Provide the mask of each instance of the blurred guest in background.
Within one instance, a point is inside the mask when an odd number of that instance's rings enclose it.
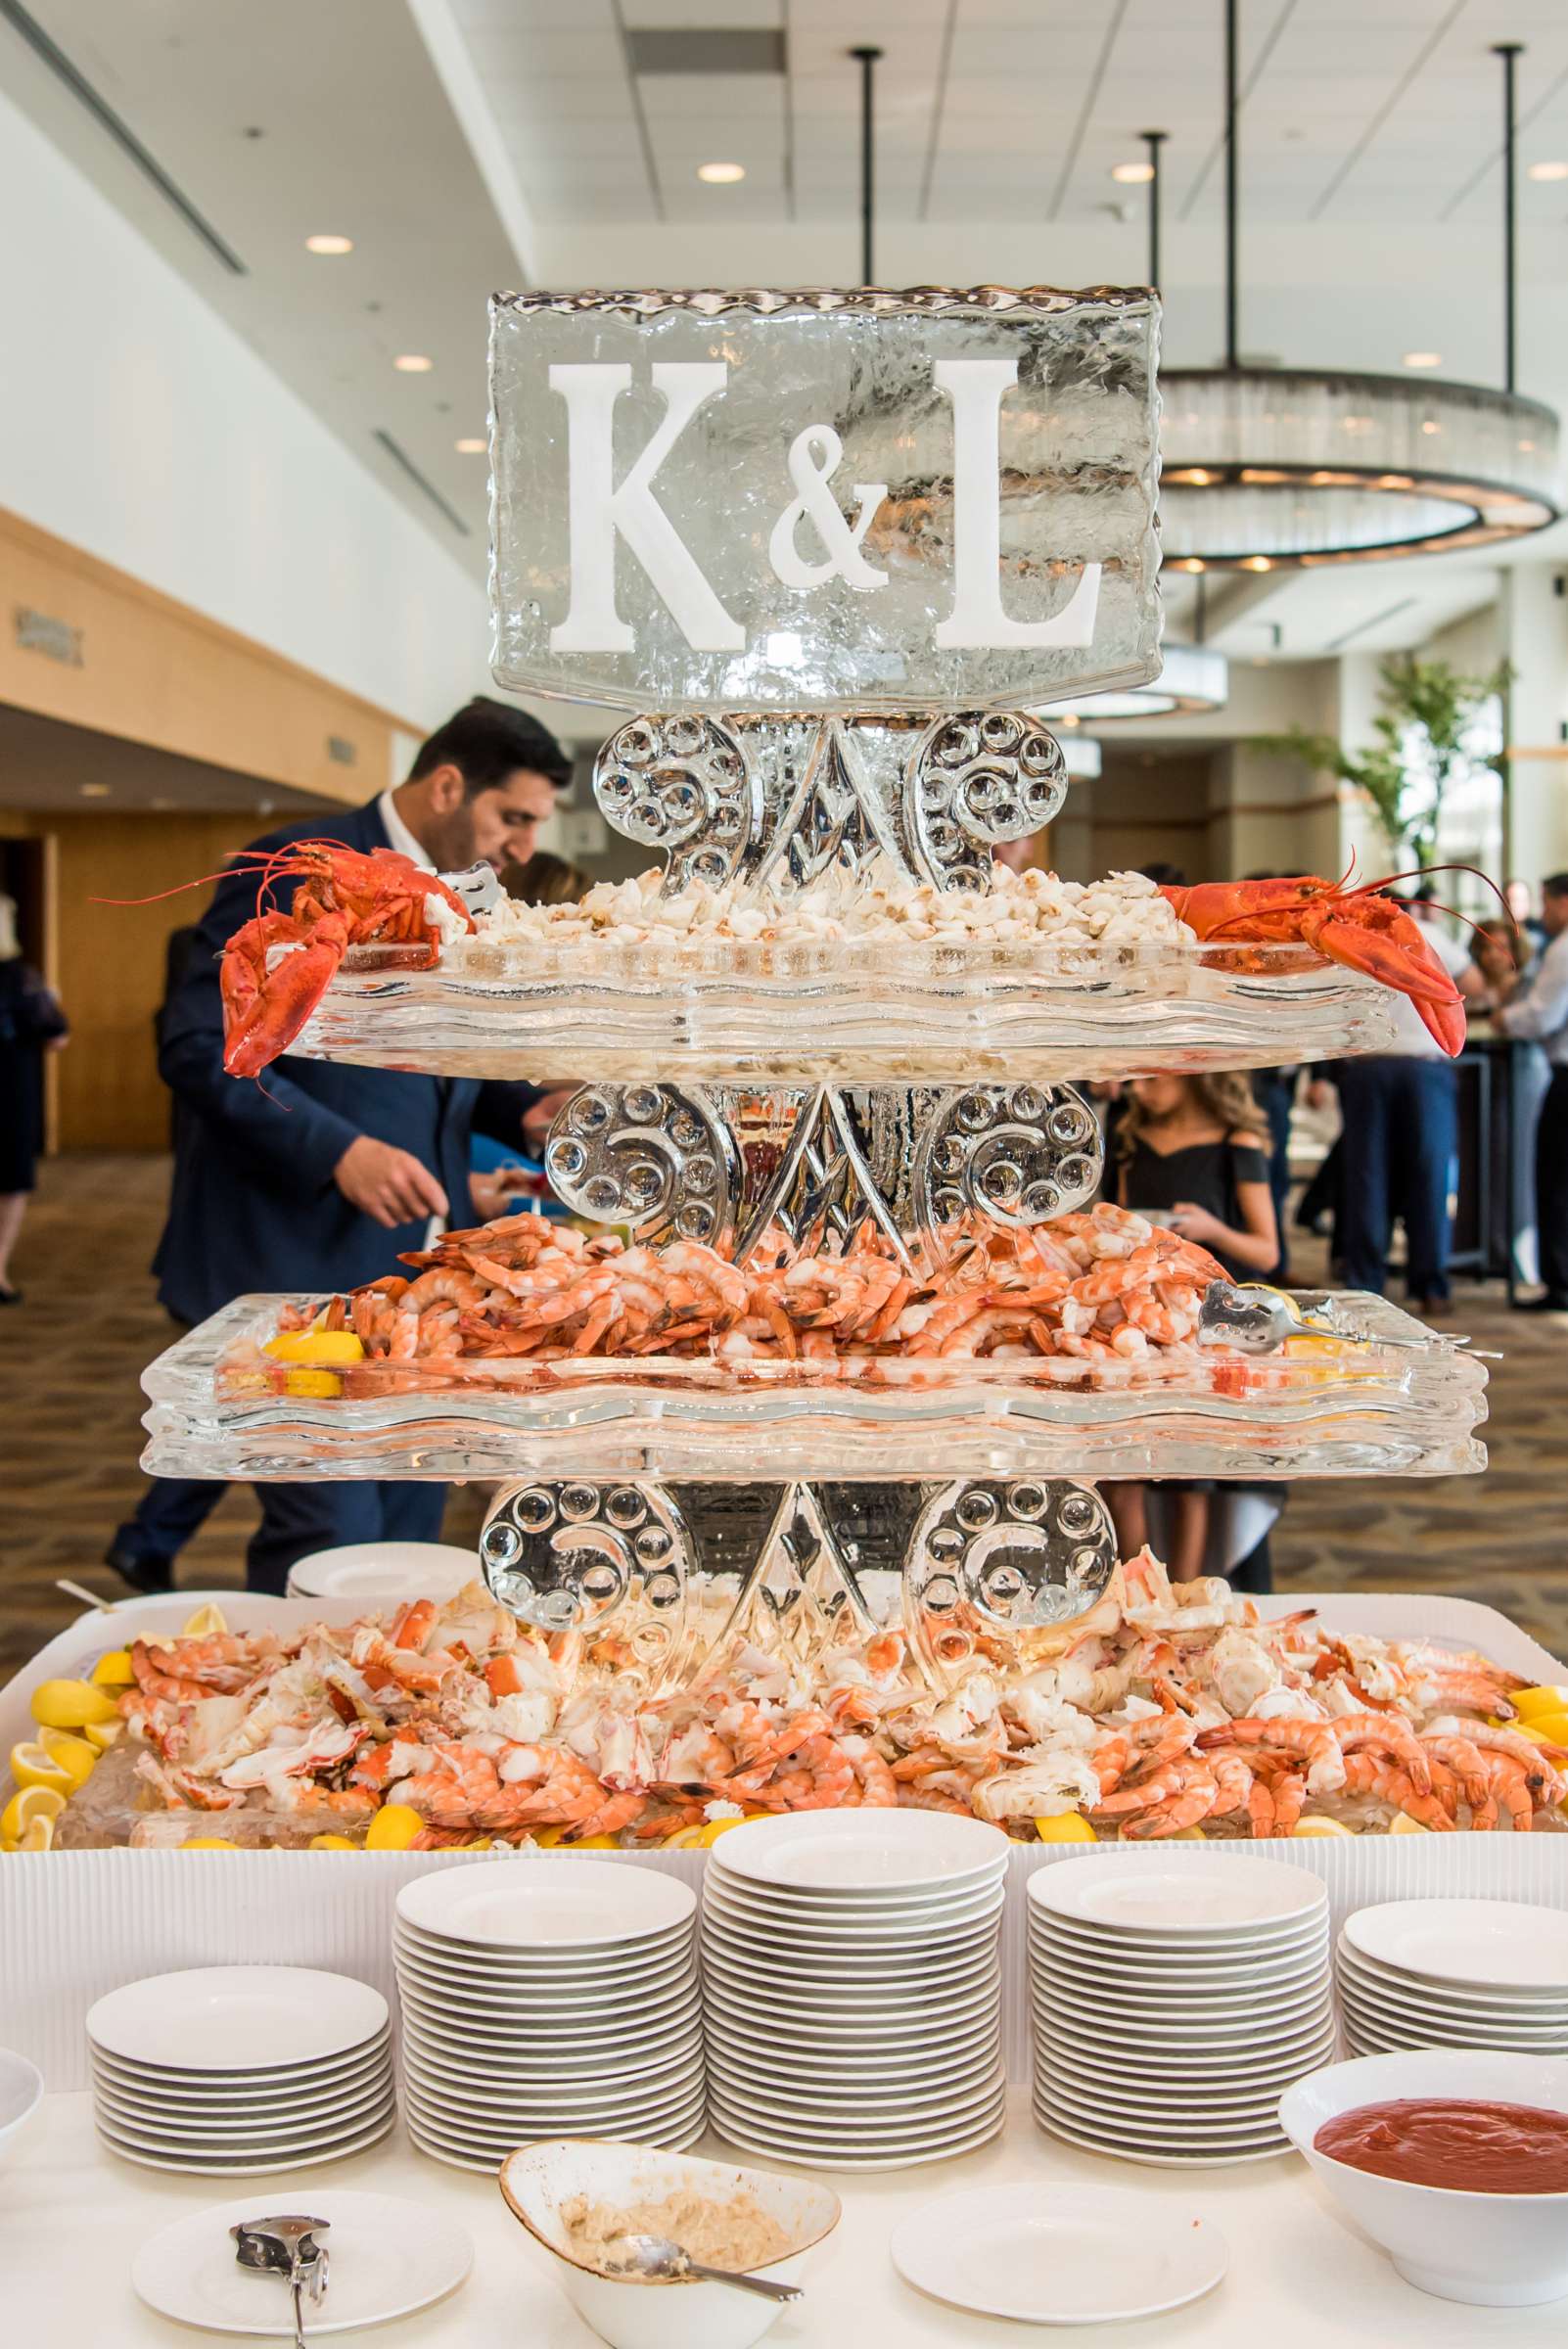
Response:
[[[1471,1019],[1488,1015],[1507,1000],[1517,986],[1522,972],[1535,960],[1535,948],[1528,933],[1521,930],[1510,916],[1499,916],[1478,922],[1471,939],[1469,959],[1456,977]]]
[[[485,1084],[286,1056],[254,1083],[225,1074],[218,964],[226,941],[258,910],[257,876],[249,869],[221,879],[161,1027],[160,1069],[191,1118],[176,1154],[169,1217],[155,1261],[161,1301],[180,1322],[201,1322],[244,1291],[319,1293],[353,1286],[392,1267],[400,1252],[422,1247],[434,1218],[470,1221],[469,1146],[475,1125],[515,1145],[539,1144],[561,1096],[520,1084]],[[569,759],[544,726],[517,709],[481,697],[457,713],[421,747],[406,781],[357,809],[312,815],[253,845],[267,853],[302,837],[335,839],[361,852],[392,847],[432,872],[526,859],[571,772]],[[445,1495],[441,1485],[329,1482],[258,1486],[263,1520],[250,1546],[247,1577],[253,1589],[282,1590],[290,1564],[319,1547],[377,1539],[435,1539]],[[117,1537],[111,1562],[147,1569],[157,1531],[141,1515]],[[286,907],[293,893],[287,880],[271,884],[271,899]]]
[[[36,1184],[35,1162],[43,1142],[43,1056],[46,1049],[59,1049],[69,1039],[68,1024],[56,994],[21,954],[15,899],[0,892],[0,1308],[22,1304],[22,1293],[10,1280],[10,1258],[22,1228],[27,1201]]]
[[[1341,1062],[1335,1073],[1343,1113],[1342,1196],[1336,1244],[1346,1284],[1382,1295],[1388,1275],[1388,1252],[1395,1214],[1404,1221],[1407,1246],[1407,1290],[1413,1310],[1437,1317],[1450,1312],[1451,1193],[1454,1182],[1457,1146],[1457,1074],[1407,996],[1394,994],[1395,1041],[1386,1053]],[[1436,954],[1455,980],[1470,958],[1442,927],[1429,884],[1407,902]]]
[[[1548,943],[1534,971],[1492,1014],[1498,1031],[1513,1039],[1540,1042],[1552,1071],[1536,1128],[1536,1196],[1540,1271],[1545,1293],[1537,1299],[1517,1303],[1517,1310],[1568,1313],[1568,871],[1550,876],[1543,885],[1542,919]]]
[[[509,867],[503,878],[509,896],[527,904],[541,905],[574,903],[579,900],[593,884],[592,877],[579,866],[547,851],[536,851],[523,863]]]

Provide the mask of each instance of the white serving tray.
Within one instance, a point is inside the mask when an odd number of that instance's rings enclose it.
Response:
[[[57,2092],[88,2085],[83,2017],[97,1997],[124,1982],[179,1967],[247,1959],[342,1969],[394,1998],[391,1926],[397,1891],[414,1876],[450,1865],[558,1865],[550,1854],[201,1853],[107,1851],[0,1858],[0,2043],[31,2057]],[[1334,1929],[1353,1909],[1383,1900],[1466,1894],[1568,1908],[1568,1837],[1554,1834],[1386,1837],[1268,1842],[1267,1856],[1310,1868],[1327,1885]],[[239,1625],[350,1619],[353,1611],[320,1603],[184,1591],[169,1597],[132,1600],[77,1618],[0,1692],[0,1752],[29,1731],[28,1694],[39,1680],[87,1672],[99,1654],[143,1631],[174,1632],[204,1596],[213,1596]],[[1333,1628],[1382,1636],[1429,1636],[1456,1646],[1473,1646],[1535,1681],[1568,1680],[1568,1670],[1497,1610],[1468,1600],[1413,1594],[1320,1595],[1311,1602]],[[1011,1856],[1002,1935],[1007,2063],[1014,2082],[1030,2077],[1024,1961],[1026,1882],[1037,1867],[1085,1856],[1084,1846],[1018,1847]],[[704,1853],[620,1855],[617,1865],[657,1867],[700,1885]],[[1299,1592],[1260,1600],[1265,1615],[1294,1611]],[[1255,1847],[1239,1840],[1200,1848],[1242,1858]],[[1169,1846],[1174,1862],[1197,1846]]]

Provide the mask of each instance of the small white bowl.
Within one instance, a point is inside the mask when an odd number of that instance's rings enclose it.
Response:
[[[805,2180],[608,2141],[555,2140],[525,2146],[510,2154],[500,2170],[500,2190],[516,2217],[552,2255],[566,2298],[612,2349],[750,2349],[779,2317],[782,2305],[718,2284],[697,2281],[658,2283],[609,2278],[583,2263],[572,2246],[559,2213],[577,2194],[615,2206],[654,2200],[685,2188],[716,2202],[745,2192],[783,2229],[792,2245],[789,2255],[752,2271],[778,2282],[798,2282],[805,2253],[831,2234],[841,2215],[840,2199],[828,2189]]]
[[[1534,2305],[1568,2297],[1568,2193],[1493,2193],[1435,2188],[1380,2177],[1316,2151],[1315,2134],[1330,2119],[1361,2105],[1413,2097],[1474,2098],[1568,2112],[1568,2060],[1489,2050],[1430,2050],[1376,2055],[1331,2065],[1300,2080],[1279,2100],[1280,2125],[1354,2224],[1389,2254],[1404,2279],[1432,2295],[1468,2304],[1505,2307]]]
[[[10,2050],[0,2049],[0,2153],[18,2136],[40,2102],[44,2092],[43,2075],[30,2060]]]

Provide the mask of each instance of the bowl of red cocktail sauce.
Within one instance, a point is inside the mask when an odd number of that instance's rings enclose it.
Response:
[[[1390,2255],[1400,2275],[1418,2288],[1448,2299],[1478,2305],[1531,2305],[1568,2297],[1568,2059],[1489,2050],[1434,2050],[1371,2056],[1326,2067],[1295,2084],[1280,2100],[1281,2125],[1346,2217]]]

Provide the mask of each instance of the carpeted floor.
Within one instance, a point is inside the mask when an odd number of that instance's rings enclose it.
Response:
[[[106,1596],[123,1594],[101,1561],[108,1539],[140,1491],[140,1370],[168,1339],[147,1268],[161,1222],[166,1182],[165,1162],[139,1158],[74,1158],[47,1163],[13,1269],[26,1302],[0,1316],[0,1681],[79,1610],[55,1585],[64,1575]],[[1296,1485],[1274,1542],[1277,1582],[1289,1589],[1420,1589],[1479,1597],[1501,1608],[1560,1656],[1568,1657],[1568,1498],[1563,1429],[1568,1421],[1568,1327],[1508,1314],[1498,1292],[1462,1286],[1452,1326],[1505,1357],[1492,1367],[1491,1469],[1483,1479],[1325,1481]],[[237,1584],[255,1504],[249,1488],[233,1488],[183,1555],[178,1576],[184,1588]],[[453,1493],[445,1532],[459,1542],[477,1533],[484,1502],[479,1493]],[[1297,1277],[1318,1276],[1309,1242]]]

